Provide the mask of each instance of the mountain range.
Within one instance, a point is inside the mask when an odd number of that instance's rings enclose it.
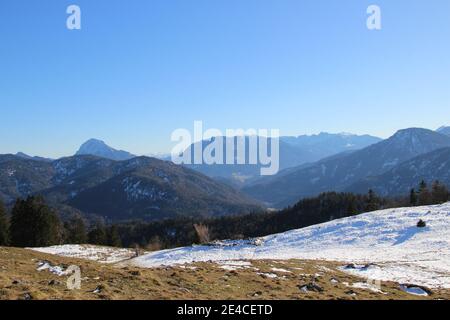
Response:
[[[352,190],[360,193],[367,192],[371,185],[369,177],[398,172],[393,170],[397,168],[407,161],[424,154],[424,157],[416,161],[424,161],[427,157],[435,159],[435,154],[425,155],[426,154],[442,148],[450,147],[450,136],[426,129],[412,128],[399,131],[390,138],[377,143],[360,150],[348,153],[343,153],[312,163],[283,171],[273,177],[263,178],[248,186],[243,188],[242,191],[254,198],[264,202],[269,206],[282,207],[293,204],[302,198],[316,195],[330,190],[339,191]],[[428,177],[439,177],[438,172],[428,172]],[[402,188],[398,193],[406,194],[406,190]],[[409,188],[417,184],[420,180],[414,182]],[[437,170],[440,165],[429,170]],[[421,176],[417,174],[412,176]]]
[[[400,130],[391,137],[385,140],[370,136],[322,133],[314,136],[282,137],[280,141],[280,160],[282,169],[277,175],[261,178],[259,165],[176,165],[171,162],[148,157],[138,157],[126,151],[116,150],[100,140],[92,139],[83,144],[74,156],[54,160],[40,157],[33,157],[20,152],[15,155],[0,155],[0,199],[10,205],[18,198],[41,193],[53,206],[61,210],[75,211],[112,220],[129,220],[134,219],[155,220],[181,216],[215,216],[246,213],[260,210],[264,206],[280,208],[294,204],[300,199],[329,191],[345,191],[365,194],[370,188],[382,195],[405,195],[422,180],[431,181],[438,180],[450,186],[450,127],[443,127],[435,131],[418,128]],[[202,141],[203,149],[212,141]]]
[[[279,138],[279,161],[281,170],[317,161],[326,157],[343,152],[347,152],[361,149],[382,140],[382,139],[368,135],[357,135],[345,133],[335,134],[325,133],[321,133],[317,135],[304,135],[296,137],[292,137],[284,136]],[[239,188],[259,178],[260,174],[261,165],[257,164],[253,165],[228,164],[226,165],[216,164],[212,165],[204,164],[189,164],[184,166],[186,166],[202,173],[208,176],[230,184]],[[197,145],[201,144],[201,150],[205,150],[215,139],[212,139],[192,144],[189,149],[193,158],[193,151]],[[249,137],[245,137],[245,143],[246,149],[245,159],[249,160]],[[237,145],[236,137],[223,139],[234,139],[234,144]],[[271,145],[271,138],[267,143]],[[223,162],[225,163],[225,150]]]
[[[280,158],[280,169],[294,167],[305,163],[314,162],[326,157],[342,152],[356,150],[360,149],[380,141],[382,139],[368,135],[357,135],[345,133],[335,134],[325,133],[321,133],[317,135],[303,135],[296,137],[281,137],[279,142]],[[184,166],[202,173],[217,180],[239,188],[250,182],[260,178],[260,173],[261,165],[238,165],[240,164],[229,165],[185,164]],[[133,159],[136,156],[128,152],[114,149],[101,140],[95,139],[90,139],[81,146],[75,155],[92,155],[117,161]],[[189,149],[193,155],[193,151],[196,145],[201,144],[202,151],[209,146],[214,139],[201,141],[191,145]],[[249,146],[249,138],[245,136],[245,145]],[[160,159],[169,161],[171,160],[169,156],[165,156]],[[248,147],[244,158],[249,159],[248,151]],[[234,143],[237,144],[235,136]]]
[[[180,216],[215,216],[231,214],[238,214],[260,210],[259,204],[228,186],[220,183],[192,170],[178,166],[170,162],[144,157],[136,157],[129,160],[119,161],[88,155],[79,155],[51,161],[39,161],[11,155],[0,155],[0,196],[7,204],[11,204],[18,198],[36,194],[42,194],[52,206],[73,208],[87,214],[101,216],[109,220],[125,220],[138,219],[149,220],[162,219]]]

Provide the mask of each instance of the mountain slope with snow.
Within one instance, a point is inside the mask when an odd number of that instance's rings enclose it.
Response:
[[[389,209],[367,213],[314,226],[265,237],[257,241],[241,241],[227,241],[207,246],[195,246],[161,251],[148,254],[132,260],[133,265],[144,267],[155,267],[163,265],[171,265],[202,261],[217,261],[259,259],[318,259],[340,261],[345,263],[364,264],[364,267],[352,266],[346,269],[348,272],[373,279],[406,283],[435,287],[450,288],[450,202],[442,205],[407,208]],[[428,225],[424,228],[417,228],[417,222],[421,219]]]
[[[400,164],[382,175],[368,177],[357,182],[346,189],[345,191],[358,193],[361,190],[367,190],[371,189],[381,196],[392,196],[397,195],[401,196],[409,193],[412,188],[417,188],[419,182],[423,180],[431,185],[435,180],[445,185],[450,186],[450,148],[443,148],[414,158]]]
[[[418,128],[410,128],[399,131],[391,137],[387,139],[363,149],[346,154],[325,159],[309,165],[291,169],[288,174],[281,172],[268,179],[263,178],[256,184],[243,188],[243,192],[256,199],[264,202],[273,207],[280,208],[295,204],[300,199],[317,195],[323,192],[334,191],[343,191],[355,183],[367,177],[380,175],[392,169],[402,163],[424,154],[443,148],[450,147],[450,137],[430,130]],[[361,189],[358,193],[366,193],[368,189]]]

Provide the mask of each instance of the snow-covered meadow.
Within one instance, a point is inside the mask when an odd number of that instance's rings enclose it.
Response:
[[[154,252],[134,258],[135,250],[82,245],[67,245],[32,249],[38,251],[63,256],[87,259],[105,263],[114,263],[121,262],[144,268],[190,264],[194,262],[214,262],[223,266],[223,270],[245,268],[249,268],[248,260],[275,260],[298,259],[325,260],[342,262],[341,270],[367,279],[398,282],[402,284],[412,284],[434,288],[450,288],[450,202],[442,205],[391,209],[376,211],[287,232],[252,240],[222,241],[209,245],[185,247]],[[422,228],[417,227],[417,222],[421,219],[426,222],[426,227]]]
[[[221,261],[233,261],[259,259],[316,259],[338,261],[355,264],[355,267],[342,269],[347,272],[372,279],[414,284],[437,288],[450,288],[450,203],[441,205],[407,208],[388,209],[336,220],[326,223],[262,238],[260,246],[248,241],[228,241],[215,245],[186,247],[150,253],[134,259],[129,262],[140,267],[150,268],[165,265],[187,264],[192,262]],[[417,222],[421,219],[428,225],[424,228],[417,228]]]

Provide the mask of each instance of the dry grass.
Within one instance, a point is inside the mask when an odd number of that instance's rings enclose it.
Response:
[[[141,299],[420,299],[421,297],[414,296],[401,291],[397,283],[383,282],[382,287],[383,294],[364,289],[352,288],[352,284],[363,280],[337,270],[338,264],[324,261],[251,261],[252,266],[229,271],[214,263],[197,263],[189,266],[145,269],[115,265],[107,265],[85,260],[59,257],[16,248],[0,248],[0,299],[119,299],[124,300]],[[80,290],[67,290],[65,283],[68,277],[55,275],[46,270],[36,271],[38,263],[45,260],[51,264],[66,267],[73,264],[80,266],[82,273],[82,286]],[[312,282],[323,288],[322,292],[302,292],[299,288]],[[433,291],[433,295],[424,299],[449,299],[450,295],[448,291]],[[277,278],[270,278],[271,274],[276,274]],[[283,269],[290,272],[282,272],[278,269]]]

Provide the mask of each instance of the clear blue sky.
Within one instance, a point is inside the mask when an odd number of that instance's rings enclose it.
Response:
[[[415,126],[435,129],[450,122],[450,0],[342,0],[112,0],[0,0],[0,153],[22,152],[53,157],[73,154],[83,141],[92,137],[103,139],[111,145],[139,154],[170,151],[170,133],[177,128],[192,129],[194,120],[203,120],[206,127],[220,128],[279,128],[282,135],[343,131],[388,137],[398,129]],[[377,4],[382,8],[383,30],[370,32],[366,27],[366,10],[369,4]],[[80,5],[82,12],[82,31],[66,30],[66,7],[71,4]]]

